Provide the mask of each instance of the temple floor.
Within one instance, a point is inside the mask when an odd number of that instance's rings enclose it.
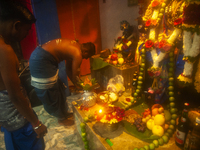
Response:
[[[50,115],[44,110],[43,105],[38,106],[33,108],[38,116],[41,122],[47,126],[48,130],[48,132],[44,138],[46,147],[45,150],[82,150],[81,146],[78,143],[77,138],[76,134],[77,135],[76,127],[75,125],[66,127],[59,125],[57,119],[54,117]],[[6,150],[4,142],[4,136],[2,132],[0,132],[0,150]],[[72,111],[71,108],[70,110]]]
[[[40,106],[33,107],[34,110],[38,116],[40,121],[47,126],[48,132],[44,138],[46,147],[45,150],[83,150],[83,149],[77,138],[78,131],[77,130],[75,125],[66,127],[59,125],[57,119],[54,117],[48,114],[44,109],[43,105],[38,105]],[[4,135],[1,131],[0,133],[0,150],[6,150],[4,140]],[[68,99],[67,101],[69,108],[69,112],[73,112],[72,109],[71,102],[75,100],[76,99]],[[89,78],[91,78],[90,74],[85,76],[82,76],[81,79],[84,80],[86,76]],[[68,81],[68,85],[71,86],[73,85],[71,81]]]

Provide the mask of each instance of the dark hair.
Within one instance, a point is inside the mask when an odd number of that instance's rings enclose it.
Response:
[[[24,23],[29,23],[31,24],[36,22],[36,20],[34,16],[29,10],[27,7],[20,3],[15,0],[16,1],[12,0],[0,0],[0,21],[17,20],[18,20]]]
[[[81,44],[83,45],[83,49],[88,51],[88,52],[90,55],[91,56],[95,55],[96,51],[95,49],[95,45],[91,42],[89,42]]]

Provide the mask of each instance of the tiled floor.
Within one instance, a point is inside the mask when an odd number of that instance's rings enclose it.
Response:
[[[48,114],[44,109],[42,105],[38,106],[33,108],[38,116],[40,120],[44,124],[46,125],[48,129],[48,133],[44,138],[46,146],[45,150],[83,150],[82,146],[79,145],[78,143],[79,143],[77,139],[77,133],[75,125],[67,127],[66,127],[59,125],[56,118]],[[4,142],[4,136],[2,132],[0,132],[0,150],[6,150]],[[69,99],[71,100],[70,102],[68,99],[68,105],[70,108],[71,113],[72,112],[72,108],[70,106],[71,102],[73,99]],[[86,76],[84,76],[80,79],[84,80]],[[74,84],[72,84],[69,80],[69,86]],[[90,75],[88,75],[88,78],[90,78]]]
[[[82,149],[78,143],[77,140],[77,134],[76,130],[75,125],[67,127],[62,126],[58,124],[57,119],[54,117],[49,115],[44,109],[42,105],[34,108],[40,120],[46,125],[48,129],[48,133],[47,134],[44,138],[46,146],[45,150],[82,150]],[[0,132],[0,150],[6,150],[4,142],[4,137],[2,132]]]

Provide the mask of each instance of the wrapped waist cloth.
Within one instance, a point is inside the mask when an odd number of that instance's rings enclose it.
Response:
[[[58,69],[58,64],[55,58],[48,52],[39,46],[33,51],[29,60],[29,64],[31,75],[31,85],[39,89],[48,89],[53,87],[57,81],[58,79],[58,74],[59,70]]]
[[[58,79],[58,74],[59,70],[58,69],[56,73],[53,77],[47,78],[36,78],[31,75],[31,85],[39,89],[47,89],[52,88],[57,81]]]
[[[2,90],[4,91],[0,91],[0,113],[1,111],[0,116],[0,125],[5,128],[9,131],[14,131],[22,127],[28,122],[19,112],[15,107],[14,105],[9,98],[8,94],[6,90]]]

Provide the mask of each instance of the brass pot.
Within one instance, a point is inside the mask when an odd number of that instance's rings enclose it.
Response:
[[[84,93],[82,95],[83,106],[87,107],[91,107],[95,105],[96,104],[97,94],[94,92],[88,91],[84,91]]]

